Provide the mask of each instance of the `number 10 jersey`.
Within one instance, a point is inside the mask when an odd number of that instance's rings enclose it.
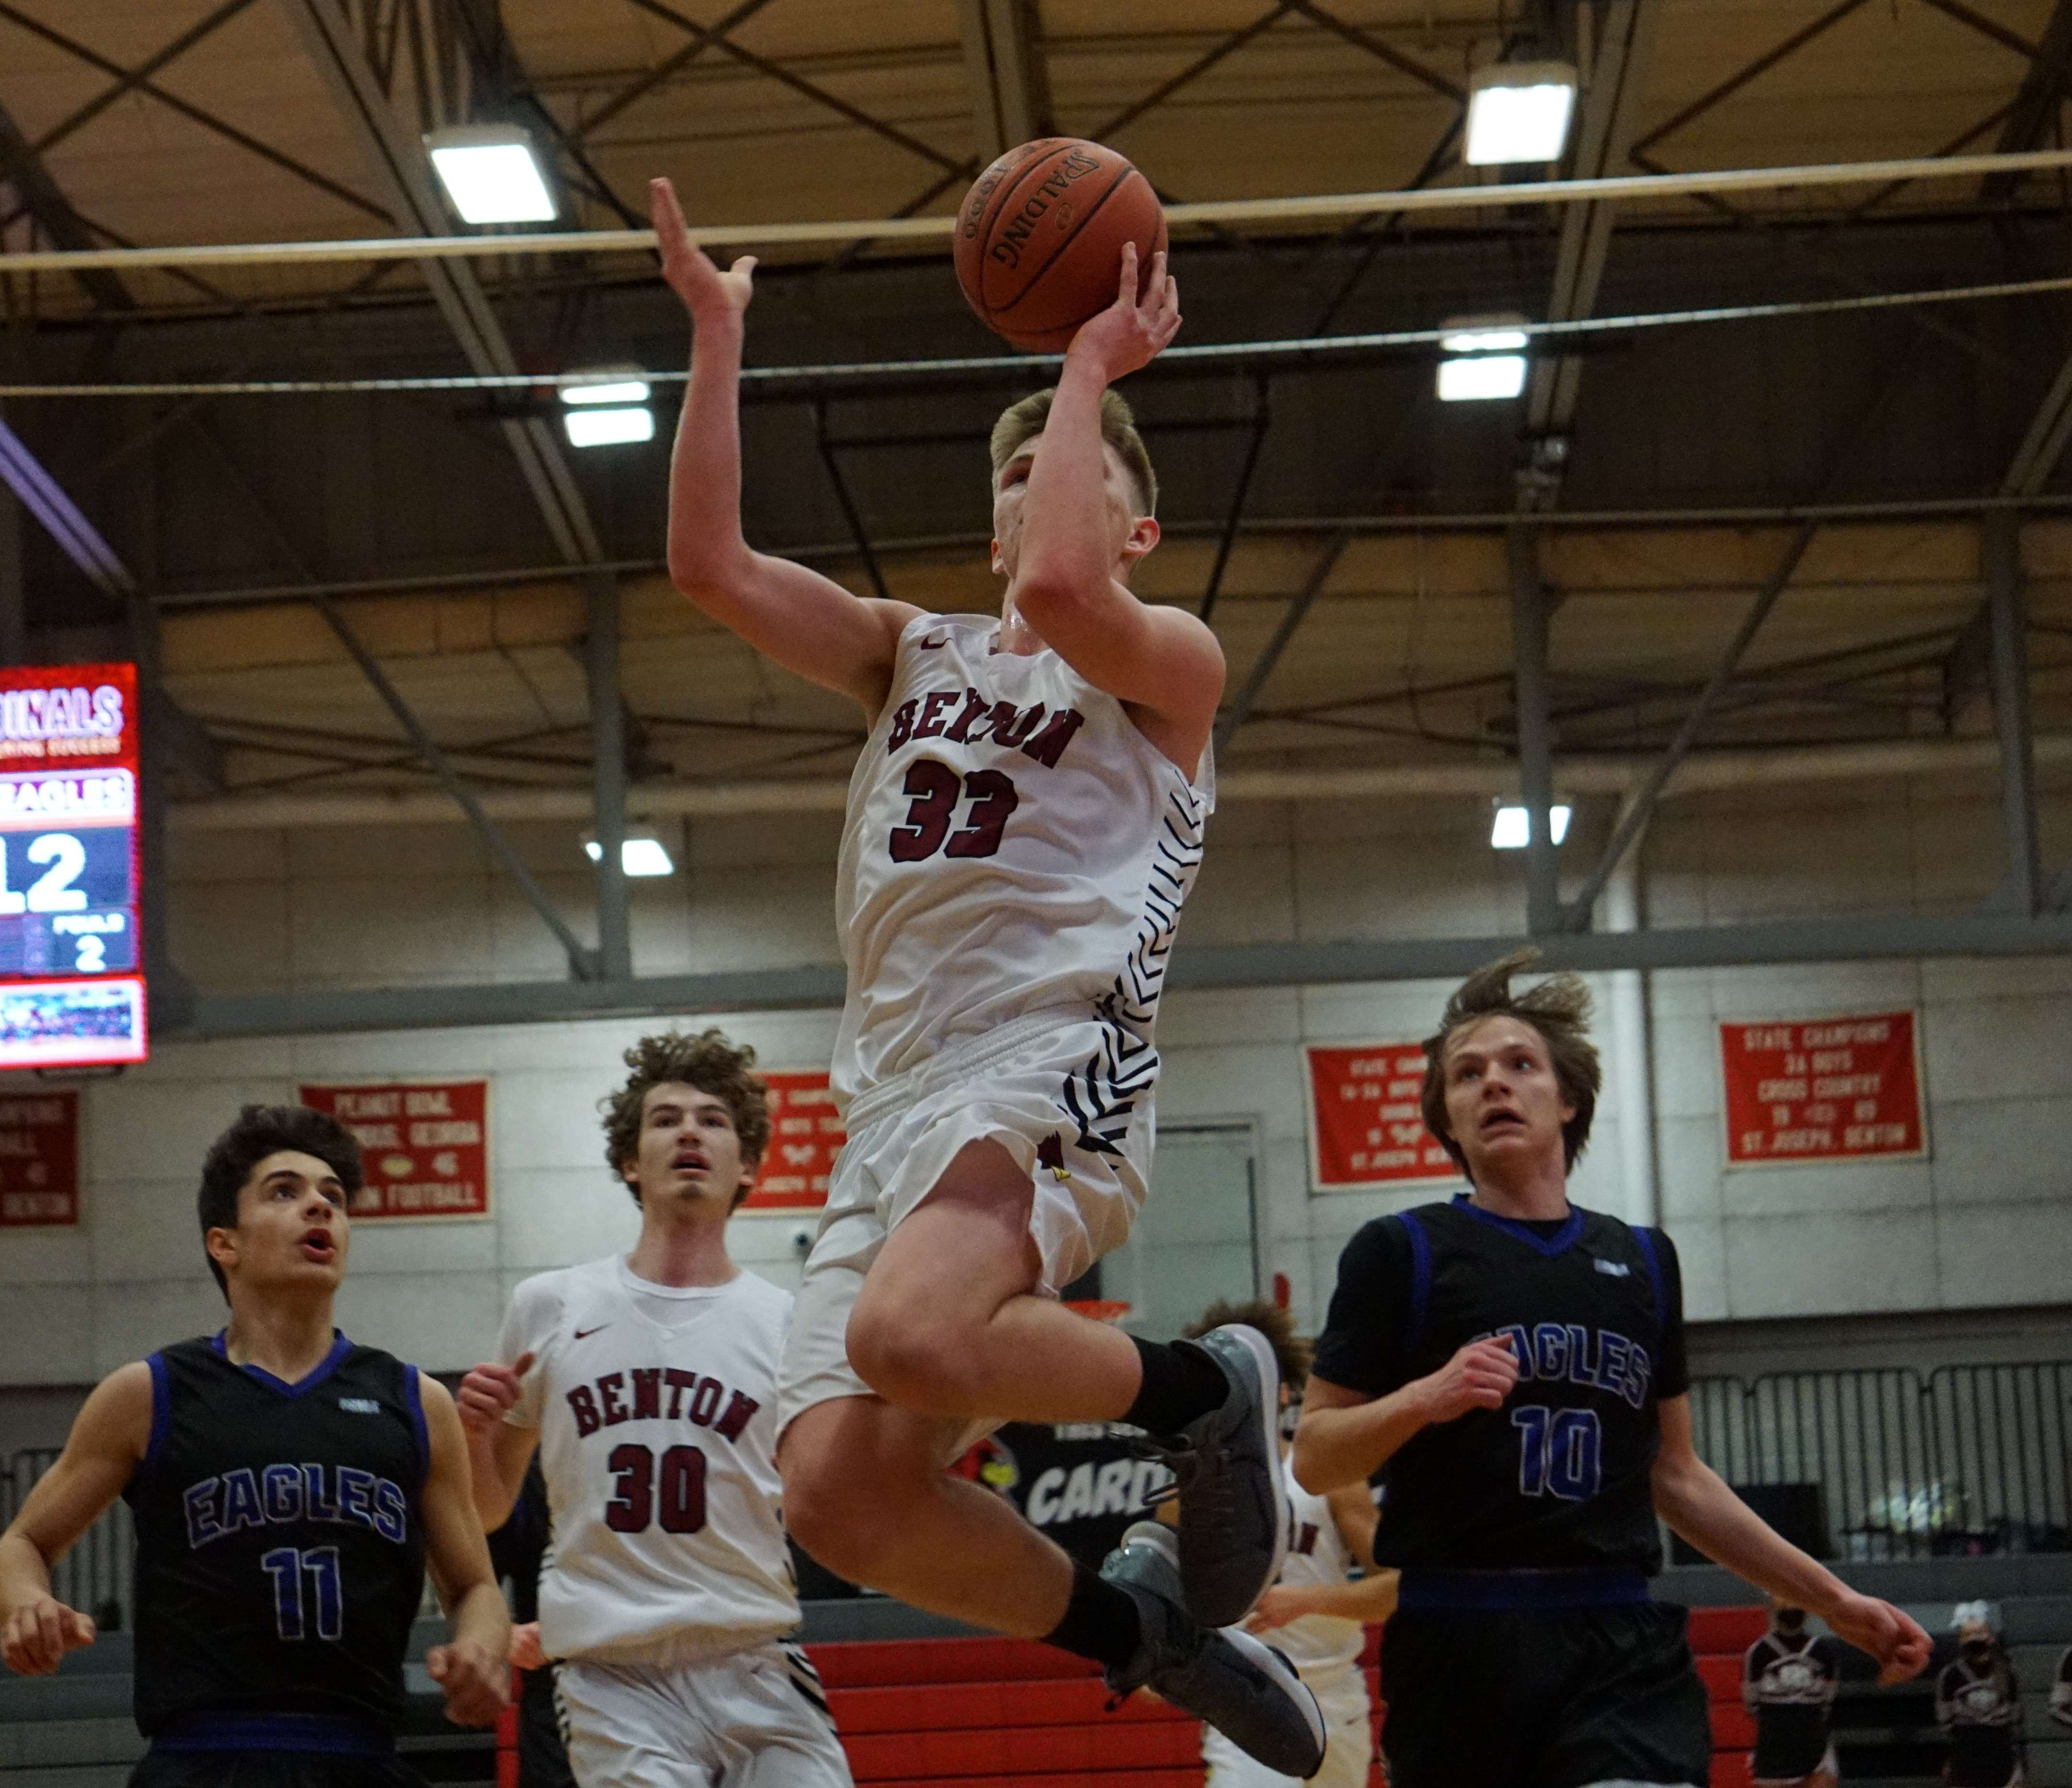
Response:
[[[550,1657],[665,1665],[747,1649],[793,1630],[800,1617],[779,1511],[773,1380],[791,1296],[746,1271],[721,1287],[670,1288],[635,1279],[617,1256],[529,1278],[515,1290],[498,1352],[508,1364],[529,1350],[535,1357],[508,1421],[538,1429],[553,1535],[538,1588],[542,1646]],[[669,1306],[667,1325],[648,1313],[657,1304]]]
[[[845,1102],[914,1066],[952,1042],[987,1034],[1004,1021],[1042,1009],[1082,1016],[1096,1009],[1148,1038],[1178,915],[1198,865],[1212,795],[1205,761],[1199,789],[1141,732],[1117,698],[1094,686],[1047,647],[1027,655],[995,650],[1001,624],[989,616],[922,615],[898,640],[892,687],[852,775],[841,859],[837,910],[849,986],[832,1070],[834,1091]]]

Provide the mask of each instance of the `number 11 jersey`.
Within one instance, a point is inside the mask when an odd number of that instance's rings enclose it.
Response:
[[[719,1287],[661,1287],[636,1279],[617,1256],[527,1279],[515,1290],[498,1352],[505,1362],[534,1353],[508,1421],[538,1430],[553,1534],[538,1587],[542,1645],[549,1657],[663,1665],[744,1650],[793,1630],[800,1617],[779,1511],[773,1382],[791,1295],[745,1271]]]
[[[891,689],[851,777],[837,888],[837,917],[849,985],[832,1069],[834,1091],[845,1102],[912,1067],[952,1041],[985,1035],[1005,1020],[1045,1009],[1079,1017],[1098,1011],[1148,1039],[1180,909],[1195,876],[1212,800],[1205,755],[1199,789],[1136,727],[1120,701],[1091,684],[1049,648],[1026,655],[995,650],[1001,624],[988,616],[922,615],[900,637]]]

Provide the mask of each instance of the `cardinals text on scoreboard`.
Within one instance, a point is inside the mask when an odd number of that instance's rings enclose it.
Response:
[[[17,667],[0,671],[0,1068],[139,1061],[146,1055],[145,989],[142,974],[138,841],[139,744],[134,666],[125,664]]]

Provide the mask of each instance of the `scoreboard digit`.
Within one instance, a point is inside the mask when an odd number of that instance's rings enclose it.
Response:
[[[143,1060],[147,1044],[140,947],[137,793],[139,748],[134,667],[123,663],[0,669],[0,1069]]]

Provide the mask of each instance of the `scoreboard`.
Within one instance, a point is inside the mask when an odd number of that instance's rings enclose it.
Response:
[[[145,988],[141,970],[138,843],[138,723],[134,666],[125,663],[0,669],[0,1069],[134,1061],[146,1056]]]

